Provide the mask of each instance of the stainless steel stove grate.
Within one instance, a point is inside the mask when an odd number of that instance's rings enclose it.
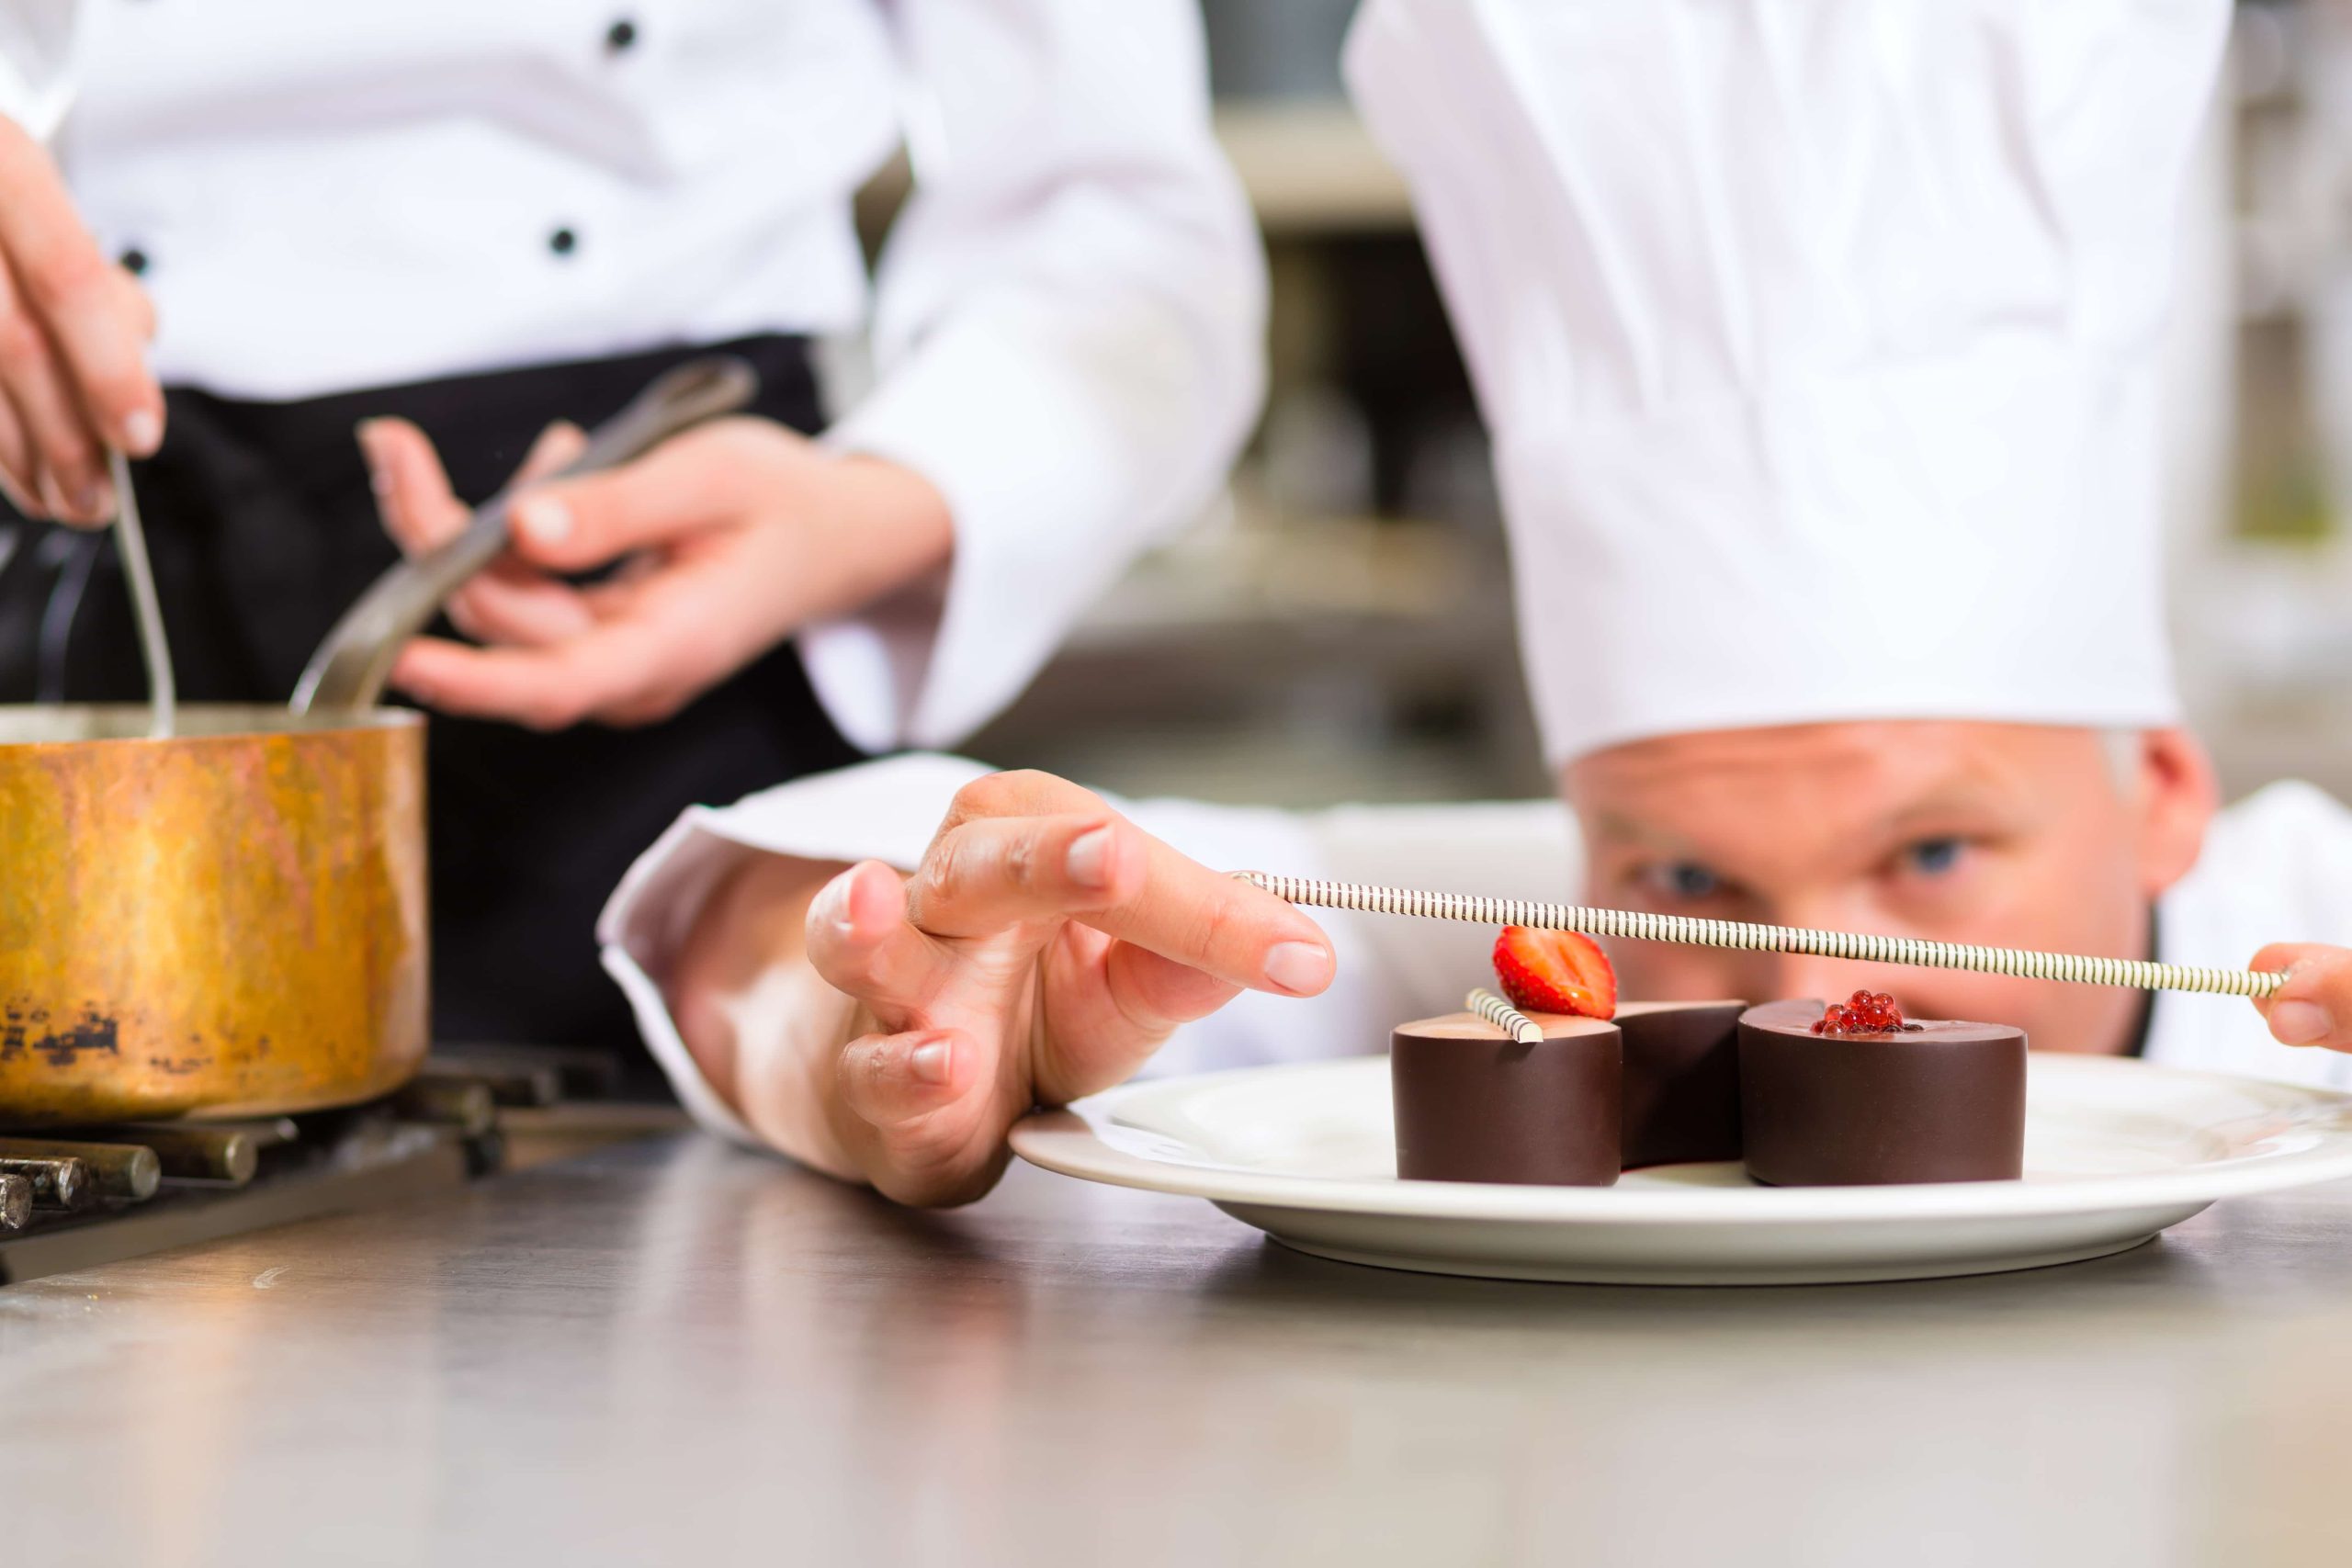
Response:
[[[436,1057],[425,1074],[391,1097],[356,1108],[254,1121],[139,1124],[61,1130],[0,1131],[0,1286],[317,1215],[401,1201],[424,1192],[453,1189],[507,1162],[507,1112],[536,1114],[574,1098],[599,1099],[614,1090],[611,1066],[594,1055],[516,1047]]]

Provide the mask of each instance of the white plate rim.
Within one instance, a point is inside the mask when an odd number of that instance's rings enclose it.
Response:
[[[2157,1073],[2228,1089],[2294,1095],[2320,1130],[2321,1143],[2302,1150],[2199,1164],[2177,1170],[2041,1180],[1801,1188],[1546,1187],[1414,1180],[1336,1179],[1232,1169],[1148,1158],[1112,1145],[1098,1129],[1139,1100],[1268,1076],[1362,1071],[1380,1055],[1249,1067],[1129,1083],[1058,1109],[1035,1111],[1012,1126],[1009,1142],[1020,1158],[1051,1172],[1111,1185],[1258,1206],[1400,1216],[1649,1226],[1741,1223],[1763,1225],[2074,1213],[2214,1201],[2352,1177],[2352,1094],[2245,1076],[2160,1066],[2132,1059],[2041,1054],[2036,1066],[2063,1073]]]

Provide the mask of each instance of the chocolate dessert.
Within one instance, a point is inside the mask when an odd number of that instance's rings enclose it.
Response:
[[[1703,1002],[1636,1002],[1619,1005],[1613,1021],[1623,1033],[1622,1157],[1625,1168],[1682,1162],[1735,1160],[1742,1157],[1738,1021],[1747,1004],[1739,1000]]]
[[[1409,1179],[1594,1186],[1613,1185],[1621,1169],[1621,1032],[1605,1021],[1554,1014],[1531,1014],[1545,1037],[1521,1044],[1475,1013],[1463,1012],[1401,1025],[1393,1033],[1391,1060],[1398,1177]]]
[[[2014,1179],[2021,1175],[2026,1093],[2026,1036],[2014,1027],[1948,1021],[1895,1021],[1893,1029],[1841,1029],[1842,1008],[1824,1029],[1825,1005],[1818,1000],[1791,1000],[1752,1008],[1739,1017],[1738,1055],[1746,1166],[1752,1179],[1771,1185],[1837,1185]]]

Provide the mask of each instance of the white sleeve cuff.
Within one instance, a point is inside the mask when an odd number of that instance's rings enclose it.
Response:
[[[1017,695],[1085,609],[1134,558],[1204,509],[1248,434],[1263,392],[1264,262],[1246,200],[1211,131],[1200,16],[1193,0],[901,0],[887,8],[904,78],[910,153],[919,176],[877,266],[872,324],[879,385],[825,435],[828,446],[888,459],[926,477],[949,502],[955,552],[944,583],[800,636],[804,664],[841,732],[870,750],[952,746]]]
[[[844,736],[867,750],[951,746],[1015,698],[1077,621],[1143,549],[1188,521],[1213,491],[1228,432],[1178,451],[1159,433],[1199,423],[1197,350],[1151,318],[1124,322],[1115,313],[1078,311],[1076,322],[1057,321],[1050,300],[1014,305],[999,301],[986,318],[943,326],[868,399],[826,433],[828,446],[885,458],[922,474],[943,493],[955,524],[954,556],[944,581],[896,597],[856,617],[806,628],[799,645],[812,683]],[[1124,324],[1126,342],[1063,343],[1079,327],[1114,338]],[[1248,404],[1237,398],[1234,414],[1216,423],[1239,429]]]
[[[760,1140],[710,1085],[683,1042],[655,973],[662,969],[711,892],[729,868],[755,852],[708,830],[696,817],[706,809],[697,807],[682,817],[630,869],[600,919],[602,964],[622,988],[650,1052],[668,1078],[682,1105],[703,1127],[735,1143],[756,1147]]]

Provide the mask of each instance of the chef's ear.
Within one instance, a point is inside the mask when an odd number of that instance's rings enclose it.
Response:
[[[2219,785],[2213,765],[2202,744],[2188,730],[2175,727],[2130,732],[2121,738],[2122,785],[2127,806],[2136,813],[2140,879],[2143,892],[2151,898],[2168,889],[2197,863],[2209,825],[2219,808]]]

